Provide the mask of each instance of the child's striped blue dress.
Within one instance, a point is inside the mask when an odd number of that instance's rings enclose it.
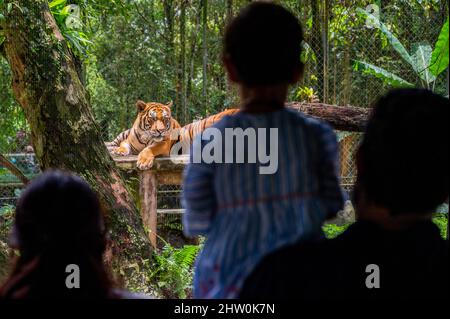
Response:
[[[276,249],[299,240],[321,236],[321,226],[325,219],[337,213],[344,204],[338,176],[338,148],[335,134],[329,126],[293,110],[285,108],[271,113],[253,114],[242,112],[226,117],[213,126],[225,135],[225,128],[276,128],[278,133],[278,165],[275,174],[260,174],[260,163],[193,163],[193,150],[191,149],[191,162],[186,168],[183,189],[183,204],[186,210],[183,218],[184,230],[187,235],[206,235],[206,240],[203,249],[197,259],[194,277],[194,298],[236,298],[245,279],[264,256]],[[218,142],[214,137],[200,143],[202,149],[208,144]],[[201,136],[196,136],[197,142],[201,141]],[[245,143],[246,148],[255,146]],[[257,131],[258,139],[261,134]]]

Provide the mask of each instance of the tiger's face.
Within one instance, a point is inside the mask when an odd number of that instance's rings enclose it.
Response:
[[[134,126],[135,128],[135,132],[142,143],[146,144],[150,142],[160,142],[168,138],[170,135],[172,123],[171,110],[172,102],[165,104],[152,102],[146,103],[142,101],[138,101],[136,104],[139,112]]]

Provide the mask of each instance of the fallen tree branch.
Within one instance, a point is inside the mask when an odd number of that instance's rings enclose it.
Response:
[[[360,132],[364,131],[365,126],[370,113],[370,109],[361,107],[343,106],[330,105],[321,103],[309,103],[289,102],[288,106],[302,112],[307,115],[324,121],[330,124],[335,129],[345,131]]]

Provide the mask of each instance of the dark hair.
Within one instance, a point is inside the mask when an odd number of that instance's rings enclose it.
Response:
[[[105,235],[100,203],[96,196],[87,183],[80,178],[73,175],[59,171],[49,171],[36,178],[25,190],[21,196],[17,206],[13,234],[20,252],[20,256],[17,261],[12,274],[0,290],[0,298],[101,298],[114,297],[109,295],[112,285],[102,259],[105,248]],[[78,265],[80,272],[80,289],[68,289],[66,285],[66,279],[69,275],[66,271],[66,267],[71,264]]]
[[[397,89],[380,98],[374,107],[359,152],[362,169],[358,174],[358,184],[363,188],[368,199],[378,205],[388,208],[391,214],[424,213],[434,210],[437,206],[445,201],[449,193],[449,137],[448,133],[449,107],[449,100],[425,89]]]
[[[295,73],[302,67],[300,58],[303,35],[301,26],[295,16],[283,7],[269,2],[254,2],[242,10],[228,25],[224,39],[223,55],[231,60],[236,68],[240,80],[243,84],[251,86],[281,84],[291,82]]]

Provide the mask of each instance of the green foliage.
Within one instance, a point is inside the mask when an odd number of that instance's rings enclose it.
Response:
[[[390,85],[394,87],[414,87],[414,84],[411,83],[386,70],[382,68],[366,62],[362,61],[355,61],[354,66],[353,65],[355,71],[359,71],[365,74],[371,75],[383,80],[383,82]]]
[[[306,64],[310,59],[315,62],[317,58],[316,57],[313,50],[312,50],[310,46],[307,42],[303,41],[302,44],[302,50],[300,60],[301,58],[302,63]]]
[[[431,59],[432,49],[428,43],[425,42],[420,44],[415,44],[416,49],[414,53],[411,58],[413,63],[412,62],[412,66],[420,78],[428,84],[436,80],[436,77],[430,73],[429,68]]]
[[[0,153],[15,152],[20,151],[25,146],[26,140],[18,138],[17,134],[21,132],[28,132],[28,129],[25,117],[22,109],[14,99],[12,95],[11,86],[11,75],[9,67],[6,61],[0,57],[0,137]]]
[[[358,13],[368,19],[367,21],[374,26],[384,34],[388,40],[391,46],[400,56],[404,61],[408,63],[415,73],[421,86],[431,89],[432,83],[436,81],[437,75],[448,67],[448,60],[449,56],[448,51],[448,20],[442,29],[447,31],[446,35],[440,35],[434,51],[430,45],[425,41],[413,44],[415,49],[412,55],[407,51],[405,47],[383,22],[382,22],[375,16],[360,8],[356,8]],[[354,64],[354,70],[362,72],[376,77],[380,79],[385,83],[394,87],[413,87],[415,85],[391,72],[367,62],[356,60]]]
[[[436,43],[435,48],[432,54],[430,66],[430,72],[436,77],[448,68],[449,64],[449,19],[447,16],[447,19],[441,30],[440,34]]]
[[[92,44],[85,32],[82,31],[84,25],[81,19],[81,13],[80,7],[74,4],[67,4],[67,0],[54,0],[48,4],[63,36],[68,42],[70,48],[75,55],[81,58],[87,58],[87,49],[90,44]]]
[[[4,7],[4,0],[0,0],[0,25],[4,20],[5,18],[3,12],[2,14]],[[5,37],[2,29],[0,26],[0,46],[2,45],[5,39]]]
[[[352,223],[342,225],[330,224],[325,224],[322,228],[325,234],[326,238],[331,239],[335,238],[342,234]],[[447,234],[448,214],[446,213],[436,213],[433,217],[433,222],[439,227],[442,238],[445,239],[447,238]],[[448,205],[443,208],[448,211]]]
[[[90,94],[90,101],[96,119],[101,128],[102,136],[105,141],[113,140],[119,132],[128,128],[120,122],[121,117],[117,115],[123,114],[126,109],[118,90],[105,80],[98,70],[97,64],[95,56],[92,56],[86,66],[86,72],[88,80],[87,89]],[[134,115],[136,113],[129,111]]]
[[[325,234],[326,238],[331,239],[335,238],[344,232],[351,224],[338,225],[334,224],[325,224],[322,228]]]
[[[13,222],[14,210],[14,206],[10,205],[6,205],[1,207],[0,208],[0,240],[4,241],[5,243],[9,233],[10,229]]]
[[[433,218],[433,222],[439,227],[441,234],[441,235],[445,240],[447,237],[447,231],[448,219],[448,215],[446,214],[435,214],[435,216]]]
[[[162,295],[167,298],[179,298],[184,299],[188,297],[192,288],[193,272],[193,265],[196,257],[200,249],[200,246],[186,245],[182,248],[176,249],[166,242],[161,252],[154,255],[155,261],[156,261],[155,268],[150,276],[156,283]]]
[[[384,23],[380,21],[377,17],[369,13],[365,10],[361,8],[356,8],[357,13],[363,16],[368,19],[367,21],[372,25],[378,28],[387,38],[393,49],[407,62],[412,65],[413,63],[412,59],[408,52],[401,42],[394,35]]]
[[[7,274],[8,270],[7,266],[9,263],[9,258],[11,251],[8,246],[8,239],[11,228],[13,222],[14,214],[14,207],[9,205],[5,205],[7,206],[0,207],[0,284]]]
[[[313,88],[309,87],[304,86],[300,87],[299,87],[296,92],[296,99],[299,101],[303,101],[311,103],[312,102],[317,99],[318,99],[317,92],[315,92]]]

